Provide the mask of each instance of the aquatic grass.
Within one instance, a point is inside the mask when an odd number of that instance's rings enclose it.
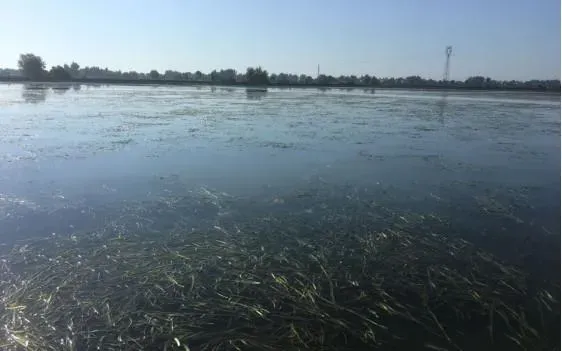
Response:
[[[451,232],[449,223],[442,217],[395,210],[362,198],[361,191],[350,187],[344,192],[327,186],[283,196],[284,201],[250,207],[253,217],[227,217],[209,227],[192,230],[187,219],[165,234],[158,230],[115,236],[106,233],[32,240],[5,253],[0,268],[0,321],[4,327],[0,333],[0,344],[4,350],[282,350],[432,349],[437,350],[504,349],[535,350],[553,348],[559,340],[548,323],[559,318],[559,283],[536,287],[529,286],[527,273]],[[231,197],[203,188],[197,198],[163,201],[154,212],[163,215],[179,208],[211,203],[220,208],[237,204]]]

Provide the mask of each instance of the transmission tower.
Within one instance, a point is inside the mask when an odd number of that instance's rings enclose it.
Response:
[[[450,66],[450,57],[452,53],[452,46],[447,46],[445,51],[446,55],[446,60],[444,73],[443,77],[443,81],[446,82],[449,80]]]

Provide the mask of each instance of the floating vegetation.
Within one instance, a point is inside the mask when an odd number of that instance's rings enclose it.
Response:
[[[218,214],[230,205],[253,216],[217,216],[211,227],[193,230],[188,220],[175,222],[174,230],[131,233],[124,235],[105,234],[97,235],[85,234],[28,241],[5,251],[0,262],[0,349],[5,350],[354,350],[368,349],[465,350],[481,349],[540,350],[553,349],[559,344],[560,281],[545,282],[540,286],[530,284],[526,271],[499,258],[451,232],[450,223],[437,215],[396,212],[361,196],[361,192],[351,189],[345,192],[326,187],[274,198],[251,207],[226,194],[205,188],[189,201],[176,198],[161,202],[161,210],[150,210],[164,216],[173,209],[187,211],[186,203],[214,205]]]

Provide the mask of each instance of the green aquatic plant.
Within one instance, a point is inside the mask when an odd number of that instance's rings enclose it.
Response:
[[[0,321],[3,326],[0,336],[0,347],[5,350],[292,350],[424,349],[433,350],[508,349],[535,350],[552,348],[559,340],[550,327],[552,321],[559,320],[559,285],[531,286],[526,272],[450,232],[450,223],[442,217],[393,209],[363,198],[357,189],[330,189],[326,187],[291,194],[251,207],[253,216],[228,216],[212,221],[208,228],[191,229],[189,221],[177,221],[173,231],[141,230],[117,236],[103,233],[30,240],[3,253],[0,268]],[[243,210],[245,205],[232,197],[203,188],[192,197],[163,199],[158,208],[138,207],[138,213],[155,212],[164,217],[170,211],[208,204],[218,207],[217,213],[229,206]]]

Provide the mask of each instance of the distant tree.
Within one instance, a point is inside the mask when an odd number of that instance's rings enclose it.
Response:
[[[277,74],[273,73],[271,73],[269,78],[271,83],[272,83],[276,84],[278,80],[278,78]]]
[[[219,80],[219,73],[215,70],[213,70],[210,74],[210,78],[212,82],[218,82]]]
[[[560,91],[561,87],[561,83],[560,80],[547,80],[546,82],[546,86],[550,89],[556,90]]]
[[[72,78],[76,78],[80,77],[80,67],[76,62],[72,62],[70,65],[66,64],[63,66],[66,71],[70,74]]]
[[[260,85],[265,84],[269,84],[269,80],[267,71],[258,66],[257,68],[249,67],[247,68],[246,77],[246,81],[250,84],[258,84]]]
[[[42,58],[31,53],[21,54],[18,63],[18,67],[22,72],[24,76],[32,80],[42,79],[45,75],[45,67],[46,65]]]
[[[324,85],[328,83],[327,80],[327,76],[323,74],[320,74],[317,78],[316,82],[320,85]]]
[[[361,83],[365,85],[370,85],[371,79],[371,77],[367,74],[365,75],[363,75],[360,80],[361,80]]]
[[[68,81],[72,78],[69,72],[59,65],[60,66],[53,66],[49,72],[48,77],[54,80],[61,81]]]
[[[474,77],[469,77],[469,78],[465,80],[465,86],[473,88],[483,88],[485,85],[486,80],[485,77],[481,76],[472,76]]]
[[[329,76],[322,74],[318,76],[317,80],[317,84],[322,85],[329,85],[337,82],[337,79],[332,76]]]
[[[231,84],[236,82],[236,78],[237,74],[236,70],[232,69],[228,69],[224,70],[219,71],[219,81],[225,84]]]
[[[107,74],[108,77],[111,78],[116,79],[120,79],[122,78],[122,74],[121,70],[113,71],[110,70]]]
[[[159,79],[160,77],[160,75],[158,71],[156,70],[151,70],[149,73],[149,75],[150,79],[155,80]]]
[[[78,77],[82,78],[143,79],[190,80],[218,82],[226,84],[233,84],[237,82],[246,82],[259,85],[272,83],[285,85],[302,84],[311,84],[326,85],[343,84],[351,86],[359,85],[375,87],[411,87],[415,88],[432,87],[466,88],[485,89],[522,89],[560,91],[560,80],[496,81],[489,77],[479,76],[473,76],[463,81],[448,80],[450,81],[427,79],[418,76],[380,78],[366,74],[359,77],[352,75],[340,75],[337,79],[332,76],[323,74],[315,79],[305,74],[300,75],[284,73],[268,75],[267,71],[259,67],[249,67],[245,73],[239,73],[232,69],[213,70],[210,74],[203,74],[200,70],[193,73],[167,70],[162,74],[155,70],[145,73],[113,71],[108,68],[102,68],[95,66],[82,68],[75,62],[68,64],[53,66],[49,71],[45,71],[45,63],[41,57],[29,53],[20,55],[18,62],[18,70],[0,68],[0,77],[18,78],[24,76],[32,80],[39,80],[46,78],[57,80],[70,80]]]
[[[295,74],[289,74],[288,77],[289,83],[292,84],[298,84],[299,78],[299,76]]]
[[[384,87],[393,87],[397,85],[397,80],[398,79],[390,77],[392,78],[383,78],[380,85]]]
[[[377,78],[378,77],[372,76],[370,81],[370,85],[373,86],[379,86],[381,85],[381,81]]]
[[[421,87],[425,85],[425,80],[423,79],[419,76],[407,76],[404,81],[404,85],[406,85],[412,87]]]
[[[177,71],[167,70],[166,70],[164,74],[164,79],[169,80],[181,80],[181,73]]]
[[[96,79],[103,78],[105,77],[105,73],[101,68],[96,66],[91,66],[93,67],[86,67],[83,69],[83,73],[82,73],[84,78],[92,78]]]
[[[286,85],[290,83],[290,79],[288,74],[284,73],[279,73],[276,81],[277,83],[282,85]]]
[[[134,80],[138,80],[139,78],[139,74],[135,71],[131,71],[127,72],[123,72],[121,75],[121,78],[125,79]]]
[[[0,68],[0,77],[21,77],[21,72],[20,70],[4,68],[5,69]]]

